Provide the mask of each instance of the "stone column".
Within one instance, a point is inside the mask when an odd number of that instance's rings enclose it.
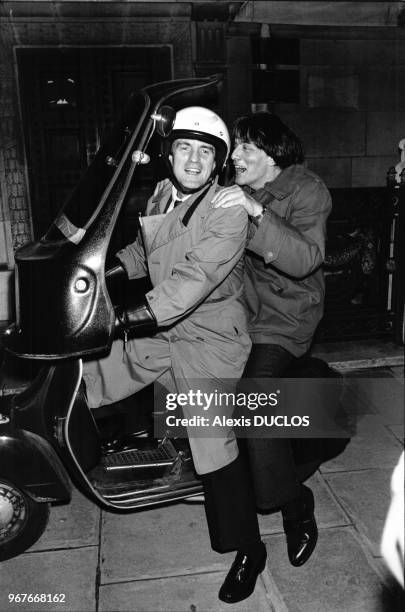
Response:
[[[8,321],[14,318],[14,284],[13,280],[14,258],[14,249],[29,241],[32,237],[31,218],[27,193],[26,173],[21,134],[21,121],[18,109],[18,103],[17,88],[15,76],[15,63],[13,51],[14,37],[9,23],[2,23],[0,27],[0,146],[0,321]]]
[[[239,116],[250,112],[252,99],[252,63],[250,34],[254,29],[248,24],[232,24],[228,31],[227,46],[227,61],[228,65],[227,76],[227,99],[228,119],[231,123]]]
[[[12,289],[14,260],[12,244],[11,228],[7,200],[7,191],[5,183],[5,168],[3,151],[0,148],[0,321],[9,321],[13,316],[13,293]]]

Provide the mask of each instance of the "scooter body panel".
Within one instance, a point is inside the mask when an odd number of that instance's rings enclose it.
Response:
[[[11,421],[6,424],[0,424],[0,454],[1,478],[14,484],[38,502],[63,501],[68,502],[71,498],[71,484],[65,468],[57,454],[50,444],[36,433],[14,428]]]

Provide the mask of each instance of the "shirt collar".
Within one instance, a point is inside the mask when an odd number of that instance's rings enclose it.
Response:
[[[174,185],[172,185],[172,200],[173,202],[178,201],[183,202],[187,200],[193,194],[189,194],[180,196],[178,192],[178,191]]]

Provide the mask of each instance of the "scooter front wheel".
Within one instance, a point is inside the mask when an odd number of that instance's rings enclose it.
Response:
[[[9,482],[0,480],[0,561],[7,560],[20,554],[26,550],[36,542],[42,534],[47,524],[49,515],[49,504],[36,502],[18,488]]]

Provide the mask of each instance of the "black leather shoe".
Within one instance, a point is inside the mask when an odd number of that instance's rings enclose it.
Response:
[[[254,557],[238,552],[232,565],[219,591],[219,599],[227,603],[236,603],[245,599],[253,593],[257,578],[264,569],[266,565],[267,554],[265,545],[262,543],[262,552],[256,557]]]
[[[288,556],[291,564],[296,567],[303,565],[309,558],[314,550],[318,539],[318,531],[314,513],[314,497],[312,491],[305,486],[303,494],[304,509],[296,516],[283,516],[283,525],[287,540]]]

